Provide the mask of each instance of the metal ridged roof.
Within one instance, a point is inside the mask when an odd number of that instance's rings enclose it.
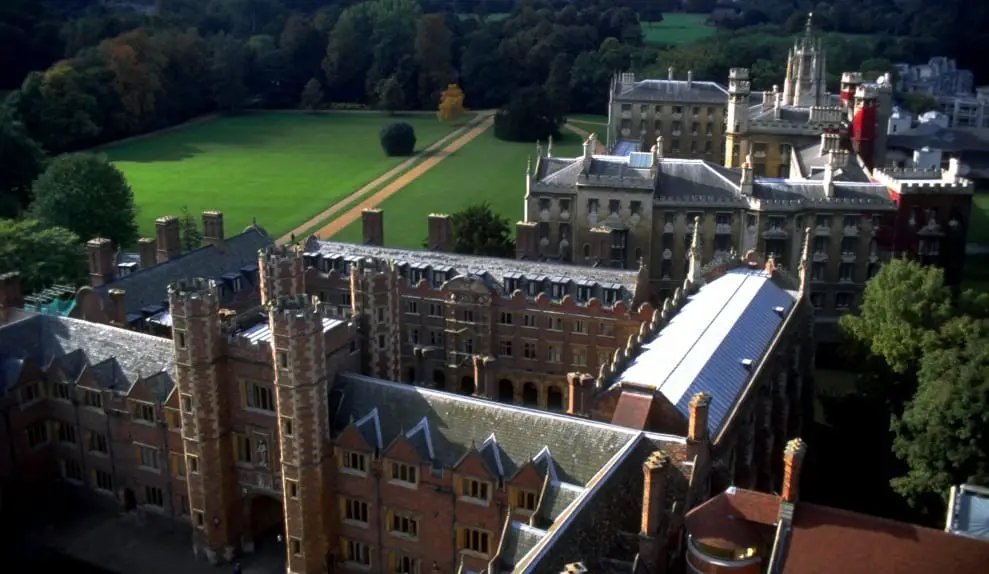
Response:
[[[628,156],[639,149],[640,145],[638,141],[632,140],[619,140],[615,145],[611,155],[620,156]]]
[[[712,396],[709,412],[709,430],[712,436],[716,435],[795,301],[795,293],[779,288],[765,272],[742,269],[732,271],[700,289],[653,340],[643,345],[641,352],[617,380],[653,388],[662,393],[687,419],[689,398],[698,393],[705,392]],[[751,361],[751,365],[742,364],[745,359]]]
[[[953,533],[981,539],[989,540],[989,489],[982,488],[969,485],[953,488],[952,496],[953,508],[949,509],[949,531]]]

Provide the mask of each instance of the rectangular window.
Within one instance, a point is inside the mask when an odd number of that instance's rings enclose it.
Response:
[[[505,325],[513,325],[513,314],[510,312],[501,312],[500,317],[500,324]]]
[[[341,467],[347,470],[358,473],[363,474],[367,473],[366,466],[366,456],[362,453],[351,451],[343,451],[342,454]]]
[[[391,534],[394,535],[416,538],[418,537],[418,520],[414,516],[407,513],[397,512],[389,512],[390,516],[388,527]]]
[[[523,357],[526,359],[536,359],[536,344],[529,342],[523,342]]]
[[[30,426],[26,431],[29,448],[36,448],[48,443],[48,429],[45,423],[37,423],[37,424]]]
[[[84,402],[85,406],[100,409],[102,409],[103,406],[101,393],[93,391],[86,391],[84,395]]]
[[[252,442],[249,436],[234,433],[235,447],[235,452],[236,462],[244,464],[252,464]]]
[[[852,294],[848,293],[837,293],[835,299],[835,303],[836,309],[844,311],[849,309],[851,305],[852,301]]]
[[[182,412],[189,413],[193,413],[193,401],[191,395],[181,395],[181,406]]]
[[[462,315],[463,321],[466,322],[474,322],[474,311],[472,310],[463,310]]]
[[[463,339],[463,352],[467,354],[473,354],[473,341],[471,338]]]
[[[419,314],[418,301],[406,301],[406,313],[411,314]]]
[[[418,485],[417,466],[397,462],[393,462],[390,464],[391,468],[391,480],[409,485]]]
[[[586,334],[586,326],[584,320],[575,320],[573,323],[573,333]]]
[[[57,438],[59,442],[71,444],[76,444],[77,440],[76,433],[76,428],[73,426],[63,422],[57,422]]]
[[[434,330],[435,331],[430,331],[430,344],[436,346],[443,346],[443,332]]]
[[[52,384],[52,394],[53,398],[67,401],[71,400],[71,390],[69,385],[62,383],[57,382]]]
[[[504,357],[512,357],[512,340],[500,340],[500,355]]]
[[[460,550],[465,550],[485,555],[489,553],[489,533],[477,529],[464,527],[460,529],[458,540]]]
[[[429,303],[429,316],[434,317],[442,317],[443,315],[442,308],[442,304],[433,303]]]
[[[599,369],[601,365],[608,364],[611,362],[613,353],[608,350],[598,350],[598,361],[597,365]]]
[[[184,332],[180,332],[176,331],[175,334],[175,338],[179,349],[186,349],[186,336]]]
[[[272,412],[276,410],[275,398],[273,389],[269,386],[250,381],[245,381],[244,386],[245,402],[245,406],[249,408]]]
[[[348,563],[365,567],[369,567],[371,563],[371,554],[369,546],[360,542],[348,540],[341,538],[341,548],[344,560]]]
[[[81,465],[76,459],[63,459],[59,461],[61,473],[64,479],[78,482],[82,482],[83,478]]]
[[[385,308],[383,307],[378,307],[376,310],[377,321],[380,323],[383,323],[385,319]]]
[[[93,432],[89,432],[88,451],[91,452],[106,454],[108,453],[107,437],[105,435]]]
[[[199,473],[199,457],[195,455],[187,455],[188,470],[192,473]]]
[[[410,328],[408,338],[410,344],[415,345],[419,344],[420,340],[420,332],[418,328]]]
[[[287,437],[293,436],[293,422],[291,418],[282,417],[282,434]]]
[[[573,365],[578,366],[587,366],[587,352],[585,348],[581,347],[575,347],[573,350]]]
[[[145,504],[158,507],[164,507],[164,496],[161,488],[150,486],[145,486]]]
[[[514,502],[514,506],[519,509],[531,512],[534,512],[536,508],[537,496],[536,492],[522,489],[518,489],[515,491]]]
[[[165,411],[166,419],[168,426],[171,430],[181,430],[181,417],[180,413],[170,409]]]
[[[524,314],[524,319],[523,326],[533,328],[537,327],[537,319],[535,315],[531,314]]]
[[[342,518],[349,521],[364,523],[368,523],[368,506],[367,502],[346,498],[343,499],[344,515]]]
[[[394,552],[389,552],[389,572],[393,574],[420,574],[418,559],[414,558]]]
[[[852,263],[843,263],[839,265],[839,281],[846,281],[851,282],[854,278],[854,273],[855,265]]]
[[[172,475],[178,478],[184,478],[186,474],[185,456],[181,453],[170,453],[170,468]]]
[[[297,538],[291,537],[289,540],[290,544],[290,548],[293,555],[298,556],[302,556],[302,551],[301,540]]]
[[[469,478],[463,478],[461,481],[461,496],[478,500],[488,501],[490,494],[489,483]]]
[[[386,345],[386,339],[384,334],[380,334],[378,337],[378,345],[379,349],[384,349]]]
[[[559,348],[555,345],[549,345],[547,349],[547,360],[552,363],[558,363],[562,362],[561,353]]]
[[[551,317],[549,321],[549,327],[548,325],[549,330],[556,331],[563,331],[563,322],[562,318],[556,317]]]
[[[113,480],[111,474],[105,471],[97,469],[93,469],[93,483],[97,489],[109,492],[113,492]]]
[[[138,465],[146,469],[159,469],[158,452],[155,448],[137,444],[135,446]]]
[[[286,479],[285,482],[286,491],[288,494],[289,498],[294,499],[298,498],[298,484],[296,480]]]
[[[611,323],[600,323],[600,330],[599,335],[606,337],[614,337],[614,325]]]
[[[156,422],[155,410],[153,405],[145,403],[135,403],[133,416],[135,420],[151,423]]]

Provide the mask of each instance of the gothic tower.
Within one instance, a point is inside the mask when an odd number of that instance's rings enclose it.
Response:
[[[350,267],[352,314],[359,327],[362,344],[362,371],[372,376],[396,381],[405,380],[409,382],[426,379],[419,373],[410,374],[401,372],[402,341],[400,317],[403,312],[398,283],[402,280],[392,261],[379,264],[356,262]],[[410,281],[431,283],[435,277],[418,276],[419,270],[411,270]],[[434,270],[433,274],[441,272]]]
[[[280,441],[282,485],[285,520],[287,567],[289,573],[305,574],[325,571],[330,548],[330,519],[334,504],[327,465],[330,464],[330,437],[327,386],[331,377],[328,365],[322,314],[317,303],[301,294],[281,297],[267,304],[272,335],[271,346],[275,371],[275,393]]]
[[[224,341],[222,337],[216,283],[210,280],[197,279],[176,282],[169,286],[168,291],[173,327],[177,384],[181,403],[182,434],[187,466],[192,470],[187,474],[188,497],[194,529],[193,545],[196,553],[203,552],[211,562],[232,559],[239,534],[239,519],[240,513],[231,441],[226,431],[230,428],[231,401],[237,395],[234,389],[229,388],[221,372]]]
[[[272,245],[259,250],[259,268],[261,295],[263,305],[276,300],[282,296],[301,294],[305,292],[305,268],[302,251],[298,246],[282,246]]]
[[[812,23],[813,13],[808,16],[804,35],[796,41],[788,56],[787,72],[784,84],[783,105],[805,107],[827,105],[826,80],[826,58],[821,39],[815,36]]]
[[[729,75],[729,100],[727,112],[727,124],[725,158],[725,166],[731,168],[737,168],[742,158],[746,157],[748,153],[748,143],[747,139],[749,120],[749,103],[750,91],[749,70],[745,68],[731,68]],[[734,146],[738,146],[737,151]]]

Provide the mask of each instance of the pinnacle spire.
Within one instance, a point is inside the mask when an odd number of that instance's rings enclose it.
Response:
[[[808,36],[812,35],[813,31],[813,10],[807,14],[808,15],[805,26],[805,34]]]
[[[798,273],[799,281],[799,292],[801,296],[806,296],[808,289],[809,277],[810,251],[810,246],[812,235],[812,231],[810,226],[805,228],[804,237],[804,241]]]
[[[701,218],[695,215],[694,222],[694,227],[689,250],[689,257],[688,280],[692,285],[698,286],[701,282],[701,261],[700,236]]]

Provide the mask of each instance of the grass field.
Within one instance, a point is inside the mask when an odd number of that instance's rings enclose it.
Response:
[[[513,223],[522,217],[524,186],[524,175],[527,158],[535,154],[534,144],[507,143],[494,138],[493,128],[489,130],[447,158],[380,205],[385,217],[385,244],[391,247],[420,248],[427,235],[427,218],[430,213],[451,213],[481,201],[488,201],[496,212],[507,217]],[[579,154],[582,141],[575,134],[565,131],[562,138],[554,142],[554,154],[573,157]],[[361,241],[361,223],[356,221],[338,234],[332,239],[343,241]]]
[[[141,235],[154,236],[154,220],[161,215],[177,215],[184,205],[195,215],[206,209],[223,210],[228,235],[247,227],[254,217],[272,235],[281,235],[406,159],[386,157],[380,148],[378,134],[382,126],[397,119],[414,125],[420,150],[455,129],[426,114],[389,117],[375,113],[336,113],[311,115],[291,113],[263,113],[216,119],[142,139],[121,143],[101,150],[122,170],[134,192]]]
[[[663,21],[657,23],[647,22],[642,22],[643,39],[645,44],[660,45],[676,45],[687,44],[714,35],[716,30],[712,27],[705,25],[706,14],[669,13],[663,15]]]

